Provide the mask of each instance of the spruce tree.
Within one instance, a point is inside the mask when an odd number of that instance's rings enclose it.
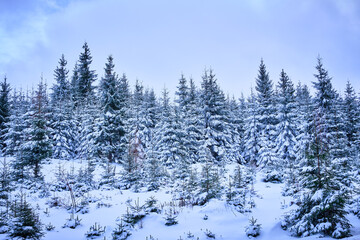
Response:
[[[244,146],[243,157],[246,163],[252,166],[258,166],[259,162],[258,162],[260,146],[260,128],[259,124],[258,105],[255,95],[251,89],[251,93],[247,101],[246,117],[245,122],[245,126],[247,126],[244,133]]]
[[[260,135],[259,140],[260,144],[259,157],[258,164],[262,167],[266,167],[266,172],[265,181],[270,181],[277,182],[282,180],[282,177],[276,169],[277,162],[277,158],[275,152],[275,127],[277,123],[276,114],[276,109],[275,105],[274,96],[273,84],[269,77],[269,73],[267,72],[266,67],[262,59],[261,59],[255,88],[257,92],[258,112]]]
[[[116,74],[114,71],[113,57],[109,56],[106,64],[104,77],[101,80],[99,89],[100,91],[100,103],[101,113],[98,126],[98,131],[96,134],[96,141],[98,156],[106,158],[108,162],[113,162],[123,155],[126,149],[121,149],[121,141],[125,134],[125,124],[121,118],[120,105],[120,98],[118,90],[119,82]]]
[[[59,64],[54,71],[54,75],[55,79],[56,82],[52,88],[53,91],[51,95],[51,99],[52,103],[61,102],[65,102],[69,100],[70,98],[70,83],[68,79],[68,76],[69,70],[66,68],[67,62],[63,53],[58,63]]]
[[[87,42],[85,42],[82,48],[83,48],[83,52],[80,54],[78,62],[78,66],[76,71],[78,75],[77,81],[75,84],[76,92],[78,99],[79,102],[80,100],[80,104],[85,104],[85,102],[89,103],[89,101],[94,101],[95,95],[93,83],[96,80],[97,76],[95,72],[95,71],[90,69],[90,66],[92,62],[92,57]]]
[[[245,109],[245,105],[244,100],[242,97],[240,104],[236,101],[234,97],[231,99],[227,99],[227,105],[229,117],[229,126],[231,139],[231,143],[230,148],[228,154],[229,157],[238,163],[245,163],[242,155],[244,148],[244,127]]]
[[[22,196],[19,203],[15,203],[13,207],[13,220],[9,236],[12,239],[41,239],[44,235],[42,223],[40,222],[39,217],[32,208],[23,196]]]
[[[51,142],[49,134],[48,107],[48,98],[46,90],[46,85],[41,81],[38,86],[38,88],[34,95],[32,99],[32,104],[30,110],[28,113],[29,128],[25,131],[26,135],[24,141],[21,146],[20,151],[17,156],[17,162],[24,166],[28,166],[33,169],[33,173],[35,178],[39,178],[41,176],[40,172],[41,164],[43,160],[51,156],[52,151]]]
[[[199,149],[202,144],[203,146],[203,140],[204,126],[202,120],[200,100],[198,99],[200,98],[193,79],[190,79],[189,84],[187,99],[183,101],[185,107],[185,111],[180,109],[180,116],[181,120],[184,124],[184,126],[186,133],[186,140],[187,138],[186,144],[188,144],[187,148],[188,150],[189,162],[199,162],[200,158],[199,157]]]
[[[277,164],[272,164],[275,168],[281,171],[285,166],[286,180],[288,185],[293,185],[296,180],[296,174],[295,170],[297,149],[296,150],[297,143],[296,136],[297,136],[295,108],[295,92],[293,84],[287,74],[282,70],[279,81],[278,86],[279,91],[278,96],[278,121],[276,132],[277,132],[277,136],[275,140],[276,144],[276,149],[275,149],[278,159]]]
[[[359,147],[356,149],[356,139],[358,132],[358,127],[360,123],[360,112],[358,108],[359,104],[357,100],[355,92],[352,86],[348,80],[346,86],[344,98],[344,120],[346,135],[347,137],[348,147],[352,149],[353,151],[358,150],[360,150]]]
[[[229,152],[231,141],[229,122],[228,118],[229,116],[226,106],[225,97],[223,93],[220,89],[218,85],[216,80],[215,75],[211,69],[208,72],[206,69],[202,78],[203,79],[202,83],[201,102],[203,118],[204,130],[204,145],[203,149],[207,149],[211,152],[211,157],[215,159],[218,164],[225,164],[225,161],[234,161],[234,159],[231,159],[228,154]],[[204,160],[208,157],[205,150],[202,155]]]
[[[0,155],[3,155],[5,151],[6,147],[6,142],[5,144],[6,139],[6,135],[8,131],[8,124],[10,120],[10,113],[11,115],[10,108],[10,86],[7,82],[6,76],[3,82],[0,83],[0,134]]]
[[[165,88],[163,92],[161,111],[161,118],[156,130],[156,137],[160,160],[167,166],[175,167],[179,165],[182,165],[184,161],[188,162],[188,157],[186,140],[186,133],[183,124],[180,119],[179,112],[177,109],[170,105],[170,100],[168,96],[168,92]]]
[[[11,107],[11,114],[7,132],[5,136],[6,146],[5,153],[6,155],[15,156],[19,152],[21,144],[23,143],[25,137],[24,130],[30,125],[25,121],[27,118],[27,113],[30,107],[30,101],[29,97],[24,94],[25,93],[21,92],[14,91],[11,102],[12,102]]]
[[[70,83],[68,77],[69,70],[66,69],[67,62],[63,54],[59,60],[59,64],[54,71],[54,76],[56,82],[52,88],[53,92],[51,94],[51,106],[52,110],[51,123],[53,143],[53,157],[61,159],[69,159],[74,155],[71,150],[72,138],[71,134],[69,134],[73,131],[72,116],[72,111],[73,111],[71,99],[71,94]]]
[[[345,206],[349,199],[349,191],[348,187],[345,183],[344,178],[347,179],[346,175],[348,170],[347,166],[343,164],[343,155],[334,142],[338,143],[340,133],[337,129],[336,122],[336,112],[335,103],[337,96],[336,92],[332,89],[331,79],[323,66],[321,59],[319,57],[316,68],[318,73],[314,74],[317,80],[313,83],[316,90],[315,107],[315,111],[316,115],[313,122],[310,145],[306,153],[306,157],[300,166],[300,170],[301,186],[303,190],[299,208],[294,211],[288,218],[288,222],[290,226],[290,230],[297,236],[306,236],[318,233],[329,235],[335,238],[340,238],[348,236],[350,232],[350,224],[346,217],[346,213]]]

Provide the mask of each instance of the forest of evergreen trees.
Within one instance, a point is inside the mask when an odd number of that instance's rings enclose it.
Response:
[[[175,94],[175,101],[171,101],[168,90],[163,88],[161,96],[156,96],[153,89],[145,89],[137,80],[134,89],[130,87],[125,74],[119,76],[116,72],[112,56],[108,57],[103,73],[96,73],[92,68],[92,55],[86,42],[72,73],[68,70],[67,61],[62,55],[54,72],[55,82],[49,93],[46,85],[42,79],[35,90],[25,92],[12,89],[6,78],[1,82],[0,103],[0,139],[1,155],[15,158],[10,165],[3,161],[0,172],[0,198],[4,200],[17,182],[43,181],[42,164],[53,159],[69,160],[80,159],[88,160],[89,166],[76,181],[91,185],[93,166],[100,163],[105,166],[103,181],[124,189],[137,189],[146,186],[149,191],[159,189],[161,185],[178,180],[179,198],[193,201],[194,204],[203,204],[210,199],[225,194],[229,202],[244,211],[244,186],[250,184],[256,171],[264,171],[264,181],[286,183],[282,194],[293,197],[298,207],[285,217],[282,226],[299,237],[320,233],[337,238],[349,236],[351,224],[345,216],[351,212],[360,215],[359,181],[360,135],[360,99],[348,81],[345,92],[341,93],[333,88],[330,77],[320,56],[317,60],[313,80],[314,96],[310,94],[309,87],[300,83],[294,84],[285,71],[281,70],[277,82],[270,79],[265,63],[261,60],[255,85],[248,97],[233,98],[224,94],[212,69],[204,70],[200,86],[196,86],[193,79],[181,75]],[[223,182],[224,167],[231,163],[238,163],[231,184]],[[116,176],[111,164],[119,164],[123,169],[121,176]],[[203,164],[199,172],[192,166],[198,163]],[[226,186],[225,193],[219,185]],[[99,85],[93,86],[98,79]]]

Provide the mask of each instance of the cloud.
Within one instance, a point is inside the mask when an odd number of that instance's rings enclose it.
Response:
[[[68,1],[58,0],[41,0],[29,1],[13,0],[11,1],[1,1],[0,6],[0,66],[26,58],[38,45],[46,45],[48,42],[48,38],[46,30],[46,27],[49,15],[65,7]]]

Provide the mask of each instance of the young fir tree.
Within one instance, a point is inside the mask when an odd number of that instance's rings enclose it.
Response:
[[[258,162],[260,146],[260,130],[259,121],[258,108],[258,104],[255,95],[251,89],[251,94],[247,100],[247,104],[245,124],[246,128],[244,134],[244,146],[243,157],[246,163],[252,166],[256,166],[259,164]]]
[[[258,109],[258,114],[260,133],[259,142],[260,140],[260,145],[258,165],[266,168],[267,174],[264,180],[267,181],[273,181],[277,182],[282,180],[281,174],[277,171],[276,166],[278,166],[274,143],[275,137],[275,127],[277,123],[276,116],[276,108],[274,103],[274,99],[273,84],[269,77],[269,73],[267,72],[266,67],[262,59],[259,68],[259,72],[256,81],[256,86],[255,88],[258,93],[257,95]]]
[[[280,75],[280,79],[278,85],[279,92],[278,93],[278,122],[276,132],[277,132],[277,136],[275,140],[276,146],[276,153],[279,160],[277,163],[279,164],[276,168],[280,170],[285,168],[285,176],[286,182],[288,186],[295,184],[297,174],[295,170],[297,149],[296,148],[297,142],[296,138],[297,134],[296,124],[295,101],[294,89],[293,84],[287,74],[286,74],[283,69]]]
[[[11,102],[11,113],[10,120],[7,124],[8,128],[5,138],[6,147],[5,152],[6,155],[15,156],[19,152],[21,144],[23,143],[25,137],[24,131],[28,126],[26,121],[27,117],[27,113],[30,107],[30,99],[24,93],[20,91],[21,92],[14,91]]]
[[[296,101],[296,108],[297,116],[296,120],[297,125],[296,132],[297,132],[296,141],[297,142],[296,149],[297,155],[296,153],[295,167],[296,171],[298,171],[300,163],[306,161],[306,154],[310,144],[311,138],[311,126],[313,122],[313,101],[310,94],[308,87],[299,83],[297,86],[295,99]],[[290,185],[287,181],[283,192],[285,195],[290,194],[295,194],[301,190],[301,186],[298,179]]]
[[[128,146],[130,140],[133,138],[135,134],[140,138],[142,143],[142,147],[144,148],[144,144],[145,134],[144,134],[146,126],[145,125],[145,121],[146,121],[145,117],[144,100],[145,102],[144,95],[144,90],[142,85],[137,79],[136,82],[135,87],[134,89],[131,98],[129,113],[129,121],[128,125],[129,127],[127,139],[128,139],[127,146]]]
[[[143,168],[144,164],[145,154],[144,148],[140,137],[138,131],[134,131],[133,135],[129,135],[128,152],[125,159],[123,163],[123,167],[124,169],[122,173],[123,182],[124,188],[128,189],[133,187],[136,192],[141,185],[141,178],[143,174]]]
[[[318,233],[329,235],[336,238],[340,238],[348,236],[350,232],[350,222],[345,218],[346,213],[345,206],[349,198],[348,188],[342,179],[347,179],[348,169],[343,164],[339,164],[342,153],[337,150],[339,148],[334,143],[335,139],[339,138],[334,118],[336,118],[334,105],[337,97],[335,92],[332,87],[331,80],[323,66],[321,59],[318,57],[317,72],[315,75],[317,81],[313,83],[316,90],[315,107],[315,115],[312,128],[310,145],[306,153],[306,157],[300,166],[300,172],[301,186],[303,190],[299,208],[295,210],[289,215],[287,220],[291,232],[298,236],[306,236]]]
[[[249,209],[247,209],[248,205],[248,199],[250,195],[250,189],[249,185],[253,176],[248,176],[248,171],[247,167],[243,165],[237,164],[233,174],[229,176],[229,182],[226,195],[228,203],[234,206],[237,211],[243,213],[249,211]]]
[[[348,80],[346,86],[344,100],[344,121],[346,134],[347,138],[348,146],[350,148],[355,152],[356,150],[360,150],[358,146],[357,148],[359,149],[356,149],[357,144],[356,143],[356,139],[358,132],[358,127],[360,123],[360,112],[358,108],[359,104],[357,100],[355,92],[352,86]]]
[[[157,100],[153,89],[149,90],[147,89],[144,94],[143,111],[144,109],[144,128],[143,130],[144,138],[143,142],[145,149],[148,147],[153,140],[154,132],[156,126],[159,120],[159,112],[158,110],[159,108],[157,104]]]
[[[5,137],[8,131],[8,124],[10,120],[10,86],[7,82],[5,77],[3,82],[0,83],[0,134],[0,155],[3,155],[5,151],[6,147],[6,137]]]
[[[119,157],[123,155],[126,149],[121,149],[121,143],[122,139],[125,135],[125,124],[123,121],[121,114],[121,105],[119,93],[117,89],[119,84],[116,74],[114,71],[113,57],[109,56],[106,64],[105,71],[105,75],[101,80],[99,89],[100,91],[100,107],[102,112],[99,120],[98,129],[98,133],[96,133],[96,141],[98,156],[106,158],[110,162],[116,161]]]
[[[180,110],[180,117],[183,118],[184,128],[185,128],[187,137],[186,136],[188,147],[187,145],[189,160],[190,163],[199,162],[200,158],[199,157],[199,149],[202,144],[203,146],[203,142],[204,126],[202,120],[199,98],[200,98],[197,90],[193,80],[190,78],[187,99],[183,101],[184,105],[186,103],[184,111]]]
[[[70,159],[73,155],[71,148],[71,141],[72,137],[70,133],[72,132],[72,107],[70,87],[70,83],[68,79],[68,74],[69,72],[66,68],[67,62],[65,59],[64,55],[62,55],[59,61],[59,66],[54,70],[54,75],[56,82],[52,88],[51,101],[52,114],[51,119],[51,124],[53,140],[53,157],[60,159]]]
[[[164,176],[164,171],[162,161],[158,158],[159,154],[156,148],[154,143],[155,141],[149,143],[148,147],[144,166],[145,170],[146,182],[149,191],[157,190],[160,188],[162,179]]]
[[[170,100],[168,96],[168,92],[165,88],[163,92],[161,111],[161,118],[156,130],[156,137],[159,155],[160,160],[167,166],[175,167],[184,163],[184,161],[188,161],[186,145],[186,133],[182,124],[179,118],[179,112],[175,110],[170,104]]]
[[[235,160],[237,163],[241,163],[243,164],[245,163],[242,155],[244,148],[243,140],[244,138],[244,127],[245,109],[245,105],[244,101],[245,101],[242,97],[239,105],[234,97],[231,100],[227,98],[227,105],[229,116],[229,124],[231,139],[232,144],[230,145],[229,154],[230,158]]]
[[[86,103],[93,102],[95,98],[95,94],[94,89],[96,88],[92,85],[95,80],[96,80],[97,76],[95,72],[95,71],[90,69],[90,66],[92,62],[92,57],[87,43],[86,41],[82,47],[84,51],[80,54],[76,72],[77,76],[74,76],[74,81],[76,81],[74,84],[76,94],[75,95],[77,96],[78,104],[82,105]]]
[[[214,158],[218,164],[225,164],[225,161],[233,161],[228,154],[231,143],[231,139],[229,123],[229,116],[228,112],[226,108],[226,103],[225,98],[223,93],[220,89],[216,81],[215,75],[211,69],[208,72],[206,69],[202,79],[201,105],[202,109],[204,130],[204,148],[206,148],[210,151],[212,158]],[[203,154],[203,157],[207,158],[207,154]]]
[[[123,74],[119,81],[117,89],[118,93],[117,94],[119,98],[119,117],[122,119],[124,131],[124,135],[120,140],[120,144],[119,146],[120,150],[124,150],[123,154],[119,157],[123,160],[126,155],[127,149],[128,147],[129,139],[128,137],[131,130],[130,121],[130,111],[131,95],[127,78],[125,74]]]
[[[74,93],[71,95],[75,96],[75,108],[76,113],[74,114],[76,119],[78,128],[77,131],[77,139],[73,142],[78,144],[76,150],[78,157],[88,159],[96,155],[95,132],[96,119],[98,119],[99,113],[99,109],[98,102],[95,95],[95,88],[93,84],[97,77],[95,71],[90,69],[90,66],[92,62],[92,57],[87,43],[85,42],[83,46],[84,51],[80,54],[76,71],[73,76]]]
[[[44,235],[42,223],[40,222],[39,217],[34,211],[30,205],[26,200],[23,195],[19,202],[15,202],[11,212],[13,216],[11,229],[8,236],[12,239],[41,239]]]
[[[32,103],[26,120],[29,122],[29,128],[25,130],[25,138],[20,148],[20,151],[17,156],[16,163],[22,166],[27,166],[32,168],[35,179],[41,176],[40,170],[42,161],[51,156],[52,150],[52,145],[49,134],[48,107],[48,98],[46,90],[46,85],[41,81],[38,86],[38,88],[35,92],[35,94],[32,99]]]
[[[201,171],[199,182],[199,186],[200,200],[199,204],[202,205],[209,201],[210,199],[214,198],[218,198],[221,194],[221,182],[220,178],[219,167],[214,162],[214,161],[213,157],[212,157],[209,149],[206,149],[207,153],[207,160],[203,165]]]

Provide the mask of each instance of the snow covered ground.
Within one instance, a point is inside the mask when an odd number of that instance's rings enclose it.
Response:
[[[70,191],[52,192],[50,197],[40,198],[37,193],[27,193],[27,199],[40,215],[41,222],[47,226],[50,222],[55,228],[51,231],[46,231],[43,239],[52,240],[75,240],[86,239],[85,233],[89,231],[90,227],[96,223],[105,228],[105,233],[97,239],[112,239],[112,233],[123,215],[127,213],[129,207],[127,203],[131,198],[133,206],[137,200],[141,206],[146,200],[153,196],[158,200],[157,206],[162,209],[161,213],[148,213],[131,231],[130,240],[147,240],[156,239],[160,240],[195,239],[203,240],[211,238],[212,233],[216,239],[232,240],[247,239],[245,228],[251,217],[256,218],[261,225],[261,234],[256,239],[271,240],[295,239],[286,231],[282,230],[280,224],[282,216],[288,209],[292,198],[281,196],[282,184],[265,183],[261,181],[262,176],[259,172],[254,187],[256,193],[255,200],[256,206],[251,213],[242,214],[236,211],[223,200],[214,199],[203,206],[179,206],[179,201],[173,201],[171,188],[162,188],[158,191],[141,191],[137,193],[130,190],[124,190],[101,188],[84,194],[89,203],[87,213],[75,213],[79,217],[81,225],[74,229],[62,227],[70,216],[70,211],[61,206],[51,208],[47,203],[51,198],[56,197],[65,205],[70,205]],[[46,182],[52,182],[56,179],[55,174],[59,165],[57,160],[53,160],[51,164],[45,164],[42,170]],[[352,232],[353,236],[347,239],[360,239],[360,220],[350,214],[348,217],[353,225]],[[172,208],[178,213],[177,224],[170,226],[165,226],[165,212]],[[73,166],[76,170],[86,163],[79,162],[59,161],[64,168],[69,169]],[[95,171],[95,180],[100,178],[101,167],[98,166]],[[316,239],[321,236],[312,236],[303,239]],[[1,234],[0,239],[7,239],[7,235]]]

